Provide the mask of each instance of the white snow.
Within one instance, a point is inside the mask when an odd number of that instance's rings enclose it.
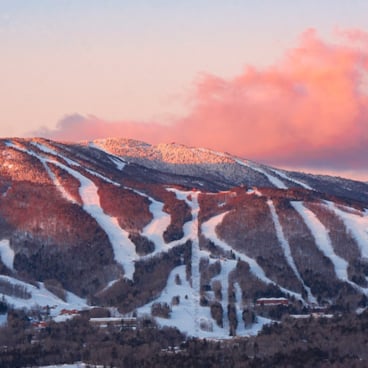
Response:
[[[49,147],[44,145],[37,142],[31,142],[32,145],[36,147],[43,152],[49,154],[57,156],[58,154],[59,153]]]
[[[15,255],[13,250],[10,246],[9,240],[5,239],[4,239],[0,241],[0,256],[1,260],[5,266],[9,269],[14,270],[13,265],[14,261],[14,257]]]
[[[66,191],[57,178],[52,172],[49,167],[47,163],[52,163],[59,166],[60,167],[64,168],[65,166],[51,159],[47,159],[43,157],[40,156],[34,152],[20,147],[10,142],[7,142],[7,146],[11,147],[21,152],[25,153],[29,155],[37,158],[43,165],[49,177],[61,194],[66,200],[70,202],[75,203],[75,201],[68,191]]]
[[[61,194],[63,198],[72,203],[76,203],[75,199],[73,197],[64,187],[53,173],[48,166],[48,164],[45,159],[41,158],[43,157],[38,157],[44,166],[50,178],[54,184],[55,186]],[[56,162],[57,161],[51,163],[57,164]]]
[[[80,166],[80,164],[75,161],[68,158],[51,148],[37,142],[31,142],[32,146],[33,145],[43,152],[49,154],[59,157],[64,160],[64,161],[70,165],[75,166]]]
[[[216,233],[216,229],[217,225],[221,223],[224,217],[229,211],[213,217],[206,222],[202,224],[201,230],[203,235],[210,240],[216,245],[220,247],[224,250],[228,252],[232,252],[236,257],[245,262],[248,263],[251,272],[259,279],[267,284],[272,284],[276,285],[285,293],[295,296],[299,300],[303,300],[300,294],[285,288],[277,284],[273,281],[267,277],[265,273],[259,264],[252,258],[243,253],[237,251],[225,242],[223,240],[219,239]]]
[[[0,327],[6,325],[7,321],[7,314],[0,314]]]
[[[191,336],[206,338],[213,337],[222,338],[224,334],[222,328],[218,327],[210,315],[210,308],[206,307],[201,307],[198,300],[193,297],[194,290],[190,284],[186,279],[186,266],[182,265],[173,269],[168,279],[167,285],[161,294],[160,297],[148,304],[138,309],[138,314],[141,315],[150,314],[152,304],[156,302],[163,303],[167,302],[170,306],[173,296],[180,296],[180,304],[171,306],[172,311],[169,319],[161,318],[156,318],[157,322],[162,326],[169,326],[176,327],[181,331]],[[212,331],[205,331],[200,328],[201,323],[206,322],[212,329]],[[175,277],[178,273],[181,281],[180,285],[175,284]]]
[[[254,192],[255,195],[259,197],[262,197],[264,195],[257,189],[255,189]]]
[[[223,310],[223,329],[229,333],[229,320],[228,313],[229,295],[228,290],[229,292],[229,274],[236,268],[237,260],[227,260],[221,262],[221,270],[220,274],[213,278],[212,280],[216,280],[220,281],[221,285],[221,290],[222,298],[221,303]]]
[[[311,190],[313,190],[313,188],[303,182],[300,181],[290,177],[291,176],[286,175],[285,172],[282,171],[274,168],[270,169],[276,174],[281,177],[285,179],[295,183],[301,186],[306,189]]]
[[[356,241],[361,253],[361,256],[368,259],[368,215],[367,210],[359,215],[347,210],[346,212],[337,207],[331,202],[326,202],[328,208],[334,212],[343,222],[347,229],[352,235]]]
[[[75,294],[68,291],[66,291],[66,302],[70,305],[72,306],[76,309],[81,309],[86,307],[87,305],[87,300],[80,297]],[[42,282],[41,285],[43,286]]]
[[[237,261],[221,259],[221,273],[213,279],[221,282],[223,298],[221,302],[224,312],[224,328],[219,327],[210,315],[210,308],[200,306],[200,277],[199,266],[201,256],[208,257],[208,251],[200,250],[199,243],[199,237],[200,233],[226,251],[231,252],[238,258],[248,263],[253,274],[264,282],[275,284],[272,280],[267,277],[262,269],[255,260],[242,253],[236,251],[217,236],[215,229],[227,213],[216,216],[210,219],[199,228],[198,219],[199,208],[198,199],[199,192],[193,191],[183,191],[171,188],[166,189],[173,192],[179,200],[184,200],[191,209],[192,219],[184,224],[183,229],[184,234],[183,238],[166,244],[162,235],[169,225],[171,219],[169,214],[163,211],[164,204],[143,193],[135,192],[148,198],[150,202],[149,209],[153,216],[151,222],[145,226],[141,234],[156,244],[154,252],[141,258],[136,254],[135,246],[128,237],[128,233],[121,229],[116,218],[107,215],[101,207],[97,187],[94,182],[78,171],[48,157],[10,144],[15,148],[38,158],[43,164],[50,177],[56,186],[68,200],[73,200],[49,169],[48,163],[52,163],[66,171],[80,182],[79,192],[83,202],[83,209],[92,216],[106,233],[113,248],[115,260],[124,268],[126,278],[132,279],[135,271],[134,261],[152,256],[165,251],[188,240],[192,241],[191,282],[187,281],[186,277],[185,266],[179,266],[171,272],[164,290],[157,299],[138,309],[140,315],[150,312],[150,308],[154,302],[166,302],[170,304],[174,296],[180,296],[180,304],[172,306],[171,319],[157,318],[161,325],[175,326],[192,336],[218,338],[225,338],[229,336],[229,327],[227,312],[229,281],[229,275],[236,266]],[[39,290],[31,285],[27,286],[32,294],[31,300],[40,305],[48,300],[47,305],[58,305],[58,310],[75,305],[80,309],[82,305],[86,305],[85,301],[72,294],[67,293],[67,304],[48,291],[40,284]],[[242,311],[241,290],[239,285],[235,284],[238,324],[237,335],[249,335],[258,333],[262,326],[270,320],[259,317],[257,323],[245,329],[242,319]],[[76,166],[105,181],[117,186],[122,185],[92,170],[83,168],[77,163],[64,157],[48,147],[36,145],[41,151],[63,158],[68,164]],[[264,174],[272,184],[279,188],[286,189],[286,185],[276,177],[254,164],[236,160],[240,164]],[[278,237],[289,264],[293,263],[290,250],[276,215],[275,228],[279,226]],[[124,167],[125,163],[119,158],[109,154],[109,158],[121,171]],[[20,304],[25,303],[29,304],[30,300],[17,300],[11,297],[11,302]],[[301,299],[300,295],[281,287],[282,291]],[[181,286],[175,283],[176,273],[181,277]],[[257,195],[263,195],[255,188],[253,192]],[[209,330],[203,328],[204,324],[208,326]],[[113,280],[108,287],[117,281]],[[298,272],[294,263],[295,272]]]
[[[254,336],[258,334],[262,330],[263,326],[274,322],[270,319],[259,316],[256,316],[256,320],[255,323],[245,326],[243,319],[243,312],[244,308],[242,300],[242,291],[239,284],[235,282],[234,286],[235,290],[236,301],[235,302],[237,319],[238,325],[236,331],[236,336]],[[224,332],[226,333],[230,332],[225,330]],[[227,308],[223,311],[227,312]],[[223,261],[222,264],[223,267]],[[234,262],[236,261],[231,261]]]
[[[120,158],[113,156],[110,154],[109,155],[109,159],[115,164],[117,169],[121,171],[122,170],[123,170],[126,165],[126,163]]]
[[[224,250],[228,252],[233,252],[236,257],[249,264],[251,272],[258,278],[266,283],[273,283],[265,274],[263,270],[254,259],[251,258],[246,255],[235,250],[230,246],[222,240],[218,238],[215,230],[217,226],[223,221],[223,218],[230,212],[225,212],[213,217],[206,222],[202,224],[201,229],[202,233],[206,238],[210,240],[216,245],[220,247]]]
[[[242,299],[242,291],[240,286],[238,282],[234,283],[235,295],[235,302],[236,310],[238,325],[236,331],[237,335],[239,332],[240,334],[241,328],[245,329],[243,318],[243,313],[244,307]]]
[[[179,241],[173,242],[167,245],[172,247],[174,243],[182,244],[189,239],[192,241],[192,268],[191,283],[186,280],[186,265],[176,267],[170,274],[165,288],[159,297],[146,305],[138,309],[138,315],[150,314],[152,304],[156,302],[170,304],[172,311],[169,319],[161,318],[155,318],[161,326],[171,326],[175,327],[191,336],[203,338],[229,338],[229,333],[227,311],[229,280],[228,282],[229,275],[236,265],[236,260],[229,260],[221,261],[221,274],[212,280],[221,281],[223,298],[221,303],[224,310],[224,328],[219,327],[212,318],[209,307],[204,307],[200,305],[200,276],[199,267],[201,255],[208,256],[208,252],[200,250],[199,245],[198,212],[199,212],[198,196],[199,192],[185,191],[169,188],[168,190],[174,192],[179,200],[183,200],[190,206],[192,215],[192,220],[187,222],[184,226],[184,237]],[[241,316],[242,311],[238,305],[237,312],[239,325],[237,331],[237,335],[249,335],[258,333],[264,323],[269,323],[268,319],[261,319],[255,324],[245,329]],[[151,212],[153,212],[159,221],[162,215],[162,208],[160,203],[152,204]],[[179,295],[180,301],[179,305],[171,305],[172,298]],[[178,286],[175,282],[175,275],[179,275],[181,282]],[[162,229],[166,229],[167,222],[159,228],[158,232],[162,233]]]
[[[6,282],[23,287],[27,292],[31,294],[31,299],[24,299],[0,293],[0,296],[4,296],[5,301],[9,304],[14,305],[15,308],[20,309],[24,308],[29,309],[36,306],[44,307],[45,306],[55,306],[51,312],[54,316],[58,315],[61,309],[80,309],[88,307],[86,301],[69,292],[67,294],[67,301],[65,302],[61,299],[46,289],[42,283],[38,283],[38,289],[35,285],[28,284],[17,279],[4,275],[0,275],[0,280]]]
[[[70,201],[70,195],[68,196],[62,186],[57,182],[55,177],[47,165],[48,161],[65,170],[79,181],[81,185],[79,189],[79,193],[83,202],[83,209],[94,218],[107,235],[114,251],[114,258],[117,263],[121,264],[125,272],[124,277],[129,279],[133,279],[135,268],[134,262],[138,258],[135,250],[135,246],[129,238],[129,234],[120,227],[117,219],[106,214],[101,207],[97,187],[93,182],[93,181],[84,176],[79,172],[61,163],[42,157],[31,151],[20,148],[11,143],[7,144],[12,147],[35,157],[39,159],[44,165],[46,170],[55,183],[58,183],[57,187]]]
[[[184,200],[191,209],[192,219],[191,221],[186,223],[184,227],[184,231],[185,235],[189,235],[191,237],[192,245],[192,260],[191,265],[192,279],[192,293],[191,293],[194,306],[194,312],[195,334],[198,335],[200,328],[199,310],[200,306],[200,273],[199,269],[200,261],[199,234],[198,232],[199,230],[198,220],[199,208],[198,198],[199,192],[190,191],[190,192],[181,191],[176,189],[169,189],[176,194],[177,198],[181,200]]]
[[[100,291],[103,292],[109,289],[110,288],[119,281],[120,281],[120,279],[116,279],[111,281]]]
[[[169,276],[167,285],[159,297],[150,303],[138,309],[137,312],[139,316],[149,315],[151,311],[151,307],[155,302],[162,303],[168,303],[171,307],[170,319],[160,318],[156,317],[156,320],[160,326],[167,326],[176,327],[181,331],[187,335],[202,338],[225,339],[230,338],[228,329],[220,328],[211,317],[210,308],[201,306],[194,301],[192,297],[193,289],[189,282],[186,279],[185,265],[174,268]],[[238,317],[238,322],[237,335],[244,336],[257,335],[264,325],[272,322],[268,319],[257,316],[257,322],[249,327],[245,328],[242,319]],[[171,301],[174,296],[179,296],[180,300],[179,305],[171,305]],[[178,274],[181,281],[180,285],[175,284],[175,278]],[[204,325],[209,326],[209,331],[202,329]],[[242,311],[240,309],[236,315],[241,316]],[[227,312],[227,305],[225,310]]]
[[[236,300],[236,304],[238,308],[238,309],[242,309],[243,307],[242,295],[242,291],[240,286],[238,282],[234,283],[235,293]]]
[[[126,163],[121,157],[114,155],[110,152],[108,152],[101,147],[97,145],[93,142],[89,142],[88,145],[90,147],[100,151],[104,152],[115,165],[118,170],[123,170],[126,165]]]
[[[270,209],[271,214],[275,228],[277,237],[280,245],[283,249],[284,255],[289,265],[298,279],[302,284],[304,289],[307,291],[308,297],[309,302],[317,302],[316,298],[313,296],[309,287],[305,285],[304,281],[301,276],[298,270],[291,252],[290,246],[285,236],[275,208],[272,200],[267,200],[267,203]]]
[[[280,189],[288,189],[284,182],[283,182],[278,178],[272,175],[258,165],[247,160],[247,161],[240,159],[225,153],[212,150],[204,148],[200,148],[198,149],[199,151],[208,152],[217,155],[217,156],[227,158],[233,160],[240,165],[243,166],[250,168],[266,176],[270,183],[271,183],[276,187]],[[291,180],[295,182],[297,181],[293,180]],[[302,185],[301,182],[300,185]]]
[[[2,195],[2,197],[6,198],[4,197],[6,197],[8,193],[11,188],[11,184]]]
[[[302,202],[295,201],[291,201],[290,203],[303,219],[305,223],[311,232],[316,242],[316,244],[325,256],[329,258],[334,266],[336,276],[341,280],[349,282],[348,277],[348,262],[339,256],[335,253],[327,230],[324,226],[318,219],[316,215],[310,210],[304,206]]]
[[[171,246],[170,244],[166,244],[163,237],[163,234],[170,224],[171,220],[171,216],[167,213],[163,211],[164,204],[142,193],[135,191],[142,196],[144,196],[149,199],[150,202],[149,209],[153,217],[150,223],[145,226],[142,231],[142,235],[144,236],[155,244],[155,249],[153,253],[149,254],[149,256],[152,256],[163,251],[168,250]]]
[[[270,174],[265,170],[260,167],[255,165],[255,164],[238,159],[234,160],[239,164],[243,166],[248,167],[266,176],[270,183],[274,185],[276,187],[280,189],[286,189],[288,188],[281,180],[274,176]]]
[[[83,169],[92,175],[97,177],[101,179],[106,182],[115,186],[120,186],[120,184],[110,179],[105,176],[100,174],[93,170],[87,168]]]
[[[92,364],[94,365],[84,363],[82,362],[77,362],[73,364],[63,364],[57,365],[41,366],[37,367],[40,368],[85,368],[93,366],[93,368],[103,368],[103,366],[102,365],[98,365]]]
[[[93,217],[105,232],[107,235],[113,248],[115,261],[123,266],[125,273],[125,277],[129,279],[133,279],[135,268],[134,262],[137,258],[137,256],[134,245],[129,238],[129,233],[122,229],[119,224],[117,219],[106,214],[101,207],[97,186],[90,180],[78,172],[63,165],[59,164],[72,175],[80,181],[81,185],[79,192],[83,202],[83,209]]]
[[[107,322],[105,323],[114,322],[118,322],[122,321],[122,318],[120,317],[96,317],[94,318],[90,318],[90,321],[93,322]]]

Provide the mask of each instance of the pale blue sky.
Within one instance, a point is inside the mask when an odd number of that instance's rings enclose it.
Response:
[[[43,126],[52,129],[66,114],[91,114],[108,120],[169,121],[171,116],[186,115],[188,108],[188,97],[198,75],[203,72],[229,78],[240,74],[247,64],[263,68],[282,58],[286,50],[295,47],[302,32],[309,28],[315,28],[321,37],[329,39],[336,28],[354,28],[368,31],[368,0],[187,0],[183,1],[155,0],[0,0],[0,99],[1,103],[0,126],[0,136],[24,135]]]
[[[245,64],[264,66],[271,64],[281,56],[287,48],[293,47],[298,37],[306,28],[313,27],[326,36],[336,27],[368,29],[368,0],[326,0],[320,1],[266,0],[201,0],[197,1],[141,0],[128,1],[116,0],[0,0],[0,43],[2,56],[0,60],[0,96],[3,101],[3,109],[0,124],[0,135],[20,134],[41,125],[52,126],[65,114],[77,112],[88,113],[112,119],[136,119],[165,118],[165,114],[174,114],[184,110],[182,99],[197,74],[203,71],[230,78],[241,71]]]
[[[65,114],[76,112],[89,113],[113,119],[150,119],[183,110],[181,97],[191,85],[197,74],[203,71],[230,78],[240,72],[245,65],[267,66],[282,56],[286,49],[294,46],[298,37],[306,28],[313,27],[326,37],[335,28],[364,28],[367,22],[368,0],[325,0],[321,1],[287,0],[197,0],[174,1],[164,0],[103,0],[0,0],[0,43],[1,49],[0,76],[3,83],[0,87],[0,96],[5,103],[0,124],[0,135],[24,133],[26,123],[31,129],[41,125],[52,126]],[[94,90],[103,87],[104,94]]]

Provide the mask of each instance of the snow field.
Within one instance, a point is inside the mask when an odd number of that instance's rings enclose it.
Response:
[[[7,315],[8,317],[7,313],[5,314],[0,314],[0,327],[3,326],[5,326],[7,323]]]
[[[224,328],[218,326],[211,316],[210,308],[201,306],[200,303],[200,280],[199,265],[201,256],[208,257],[208,252],[200,250],[198,238],[198,214],[199,210],[198,199],[198,192],[187,192],[170,188],[169,190],[174,192],[179,200],[185,200],[192,210],[192,220],[185,224],[185,237],[189,237],[192,241],[192,273],[191,284],[186,279],[185,266],[180,266],[173,270],[170,275],[166,287],[158,299],[139,309],[140,314],[149,314],[153,303],[157,302],[170,304],[173,297],[177,295],[181,298],[179,306],[172,306],[172,311],[170,319],[158,318],[159,324],[167,326],[176,326],[189,335],[204,338],[225,338],[229,336],[229,323],[227,313],[227,308],[229,301],[228,293],[229,285],[229,274],[236,266],[237,261],[233,260],[221,261],[221,274],[212,279],[221,281],[222,291],[222,300],[221,302],[224,313]],[[237,332],[240,335],[249,335],[257,333],[262,327],[263,323],[269,323],[268,319],[260,319],[260,322],[253,325],[249,328],[245,328],[242,319],[242,311],[238,303],[237,316],[239,325]],[[181,281],[181,285],[175,285],[175,275],[179,275]],[[206,331],[205,325],[211,331]],[[204,231],[205,236],[209,235]],[[241,293],[239,297],[241,303]]]
[[[57,186],[64,196],[66,192],[51,172],[47,166],[48,162],[52,163],[66,171],[80,182],[79,193],[83,202],[83,209],[94,218],[107,235],[113,248],[114,256],[115,261],[123,267],[125,273],[124,276],[129,279],[133,279],[135,268],[134,262],[138,257],[135,250],[135,246],[129,238],[129,234],[120,227],[116,218],[106,214],[101,207],[97,187],[93,182],[93,181],[84,176],[79,172],[60,163],[40,156],[32,151],[22,149],[10,143],[9,144],[10,146],[37,158],[43,163],[47,171]]]
[[[234,160],[239,164],[250,168],[266,176],[270,183],[274,185],[276,188],[283,189],[288,189],[288,188],[281,180],[262,169],[260,167],[253,164],[247,163],[239,159]]]
[[[198,301],[193,298],[193,288],[186,278],[186,266],[182,265],[173,269],[169,276],[166,287],[161,294],[160,297],[148,304],[138,309],[138,314],[141,315],[150,314],[152,305],[156,302],[163,303],[167,302],[170,306],[173,296],[180,296],[180,302],[178,306],[172,305],[171,307],[172,311],[169,319],[155,317],[160,326],[167,326],[176,327],[181,331],[191,336],[206,338],[222,338],[224,334],[223,329],[218,326],[213,320],[210,313],[210,308],[200,306]],[[200,328],[199,324],[207,324],[213,331],[205,331]],[[179,275],[181,282],[180,286],[175,283],[175,279],[176,275]]]
[[[281,224],[275,208],[273,203],[271,200],[267,200],[267,204],[269,207],[275,228],[277,237],[280,245],[283,249],[284,255],[289,265],[298,279],[302,284],[304,289],[307,291],[308,299],[310,302],[317,303],[317,299],[313,296],[309,287],[305,285],[304,281],[301,276],[298,270],[291,252],[290,246],[283,232]]]
[[[116,218],[107,215],[101,207],[97,187],[92,181],[79,172],[56,161],[40,156],[32,151],[20,149],[18,146],[12,145],[15,148],[31,155],[39,159],[43,164],[49,176],[65,199],[73,203],[76,203],[71,196],[63,187],[46,164],[51,162],[66,171],[80,182],[79,192],[83,202],[83,209],[95,219],[107,235],[113,248],[115,261],[120,264],[124,269],[126,278],[133,279],[135,269],[134,262],[141,257],[136,254],[135,246],[129,238],[129,234],[120,227]],[[148,198],[151,203],[149,209],[153,216],[152,220],[143,230],[142,235],[145,236],[155,244],[155,252],[141,258],[148,258],[177,245],[183,243],[188,239],[193,238],[193,228],[192,224],[186,224],[184,231],[187,239],[182,239],[166,244],[163,238],[163,234],[169,225],[171,220],[170,215],[163,211],[164,204],[155,200],[143,193],[133,190],[135,192]],[[86,169],[87,172],[107,182],[116,186],[121,185],[92,170]],[[42,145],[38,144],[36,146],[46,153],[51,153],[60,157],[65,158],[56,152]]]
[[[350,212],[346,212],[337,207],[331,202],[326,201],[326,206],[336,214],[343,222],[348,231],[352,234],[353,237],[356,241],[361,253],[361,256],[368,259],[368,212],[367,210],[360,215],[355,214]]]
[[[304,206],[302,202],[292,201],[290,203],[303,219],[305,223],[311,232],[316,242],[316,244],[323,254],[330,259],[334,267],[336,276],[342,281],[349,282],[348,277],[348,262],[339,256],[335,253],[329,236],[328,231],[313,212]]]
[[[75,295],[67,291],[66,301],[64,301],[46,289],[43,283],[38,283],[38,289],[36,286],[29,284],[8,276],[0,275],[0,280],[23,288],[32,295],[30,299],[24,299],[6,295],[3,295],[7,303],[18,309],[26,308],[27,309],[38,306],[42,307],[49,306],[55,306],[55,308],[51,309],[51,315],[55,317],[60,313],[61,309],[82,309],[88,307],[86,300],[82,299]]]
[[[193,288],[186,279],[185,265],[174,268],[168,278],[167,284],[165,288],[157,299],[139,308],[137,312],[139,316],[150,315],[151,307],[154,303],[168,303],[171,307],[171,314],[169,319],[156,317],[156,320],[160,326],[176,327],[181,331],[185,333],[189,336],[203,338],[219,339],[230,338],[229,331],[218,326],[211,316],[210,308],[201,306],[199,304],[195,307],[191,296],[193,292]],[[237,309],[238,323],[237,336],[249,336],[258,334],[264,325],[270,323],[271,320],[257,316],[257,321],[249,327],[245,328],[241,316],[242,311]],[[179,295],[180,301],[179,305],[171,305],[172,298]],[[197,308],[199,327],[197,327],[197,322],[194,317],[195,308]],[[178,286],[175,281],[176,275],[179,275],[181,282]],[[200,326],[207,326],[210,330],[201,329]],[[227,305],[225,310],[227,312]]]
[[[93,217],[105,232],[107,235],[113,248],[115,261],[123,267],[125,273],[124,276],[129,279],[133,279],[135,268],[134,261],[138,258],[135,250],[135,246],[129,238],[129,234],[120,227],[117,219],[106,214],[101,207],[97,187],[93,182],[74,170],[67,167],[63,168],[80,181],[81,185],[79,191],[81,197],[83,201],[83,209]]]
[[[224,217],[229,212],[225,212],[221,214],[213,217],[206,222],[202,224],[201,230],[203,235],[210,240],[216,245],[220,247],[224,250],[233,253],[235,257],[249,264],[251,273],[265,283],[268,284],[273,284],[279,287],[281,291],[285,293],[293,296],[299,300],[303,301],[301,294],[295,292],[285,288],[280,285],[276,284],[274,281],[267,277],[264,271],[254,259],[241,252],[237,251],[225,242],[223,240],[219,239],[216,233],[216,228],[222,221]]]
[[[233,260],[225,260],[221,262],[221,270],[220,274],[212,279],[214,281],[220,281],[221,285],[221,289],[222,297],[221,303],[223,310],[223,328],[225,332],[229,333],[229,319],[228,315],[229,293],[229,274],[236,268],[237,261]]]
[[[68,165],[75,166],[81,166],[77,162],[66,157],[53,149],[49,147],[44,145],[37,142],[31,142],[32,145],[36,147],[43,152],[47,154],[51,154],[52,155],[60,158],[64,160]]]
[[[234,249],[216,235],[216,229],[228,212],[223,213],[210,219],[199,228],[198,219],[199,208],[198,199],[199,192],[185,191],[169,188],[179,200],[184,200],[191,209],[192,219],[183,225],[184,238],[166,244],[162,236],[170,223],[170,215],[163,210],[164,204],[131,188],[126,188],[148,198],[150,202],[149,208],[153,219],[143,228],[141,235],[152,241],[156,249],[150,254],[140,258],[136,253],[134,244],[130,241],[128,232],[121,228],[116,218],[106,214],[101,206],[96,184],[86,176],[86,172],[116,186],[122,185],[94,171],[86,168],[75,169],[79,164],[66,158],[50,148],[39,144],[34,144],[43,152],[61,158],[70,165],[74,165],[74,169],[40,153],[34,152],[9,143],[14,148],[38,158],[44,166],[50,178],[67,201],[75,202],[53,174],[48,165],[52,163],[66,171],[80,182],[79,192],[83,202],[83,209],[94,218],[107,235],[113,249],[115,259],[124,269],[126,278],[133,279],[136,260],[155,256],[189,240],[192,242],[192,273],[190,282],[186,281],[185,266],[179,266],[170,273],[166,286],[159,298],[139,309],[139,313],[149,313],[153,302],[167,302],[170,306],[173,296],[180,296],[180,305],[171,305],[172,311],[170,319],[158,318],[160,325],[175,326],[192,336],[212,338],[223,338],[229,335],[229,324],[227,312],[229,283],[229,275],[236,266],[236,260],[221,259],[221,273],[212,279],[220,281],[222,289],[222,305],[224,313],[224,328],[220,328],[210,315],[210,308],[200,306],[200,277],[199,266],[201,257],[208,257],[209,253],[199,248],[199,234],[203,235],[225,251],[232,252],[236,257],[249,264],[250,272],[264,282],[279,286],[281,290],[302,300],[301,295],[283,288],[268,277],[256,260]],[[348,262],[335,253],[328,231],[320,221],[317,216],[300,202],[295,201],[290,203],[300,215],[311,232],[317,246],[322,253],[331,260],[337,278],[363,291],[368,295],[368,289],[362,289],[348,279]],[[330,202],[326,202],[326,206],[340,218],[356,240],[363,257],[368,258],[368,210],[359,214],[346,211]],[[285,236],[273,202],[269,199],[267,203],[270,210],[279,244],[289,265],[307,292],[309,302],[317,302],[311,293],[310,288],[306,286],[298,270],[288,242]],[[270,183],[281,189],[288,188],[280,178],[291,181],[309,190],[313,189],[306,184],[291,178],[283,172],[275,169],[267,170],[250,162],[240,160],[234,160],[239,164],[250,168],[266,176]],[[264,323],[268,324],[269,320],[258,317],[258,323],[248,328],[243,328],[242,313],[241,290],[239,284],[234,283],[238,323],[237,335],[248,335],[257,333]],[[9,269],[13,267],[14,254],[7,239],[0,241],[0,258]],[[118,156],[107,155],[119,170],[124,170],[125,163]],[[47,293],[43,294],[43,285],[40,284],[39,292],[33,290],[31,300],[42,300],[42,296],[47,298]],[[67,305],[83,302],[68,294],[72,301]],[[248,193],[263,196],[256,188]],[[176,275],[180,276],[181,284],[177,285],[174,280]],[[58,298],[49,292],[49,298]],[[209,330],[202,329],[203,325],[209,326]],[[106,288],[112,285],[117,280],[113,280]]]
[[[170,224],[171,220],[171,216],[167,213],[163,211],[164,203],[157,201],[144,193],[129,188],[125,188],[133,191],[141,196],[148,198],[150,202],[149,209],[153,217],[150,223],[147,224],[143,229],[141,235],[153,242],[155,246],[155,251],[142,258],[148,258],[156,255],[161,252],[166,251],[174,245],[172,243],[168,244],[164,241],[163,235],[165,231]]]
[[[188,222],[184,228],[184,234],[191,238],[192,244],[192,260],[191,265],[192,279],[191,277],[192,285],[192,294],[191,292],[194,308],[194,314],[195,332],[197,337],[200,332],[200,322],[199,318],[200,300],[200,259],[199,236],[199,228],[198,221],[199,207],[198,198],[199,192],[190,192],[182,191],[175,189],[170,188],[170,191],[174,192],[179,200],[184,200],[191,209],[192,220]]]
[[[276,187],[280,189],[288,189],[284,182],[283,182],[278,178],[272,175],[257,165],[252,163],[251,162],[242,160],[228,154],[204,148],[200,148],[197,150],[204,152],[208,152],[215,155],[233,160],[240,165],[243,166],[247,167],[264,175],[268,180],[268,181]],[[274,172],[280,176],[292,181],[297,182],[296,180],[291,179],[284,174],[283,175],[278,172]],[[299,182],[297,183],[299,184],[306,187],[307,185],[303,183]]]
[[[306,189],[311,190],[313,190],[313,188],[306,184],[287,175],[283,172],[279,170],[275,169],[271,169],[274,173],[283,178],[290,181],[295,183]]]
[[[111,162],[113,162],[118,170],[123,170],[126,165],[126,163],[121,157],[111,154],[113,153],[108,152],[93,142],[89,142],[88,145],[90,147],[103,152],[107,155]]]
[[[208,239],[215,243],[215,245],[219,246],[224,250],[229,252],[232,251],[236,257],[249,264],[251,272],[258,278],[264,282],[268,284],[269,283],[273,283],[265,274],[262,268],[258,264],[255,260],[247,256],[246,255],[235,250],[230,246],[222,240],[218,238],[215,229],[222,221],[228,212],[225,212],[221,214],[213,217],[206,222],[202,224],[201,230],[203,235]]]
[[[14,270],[13,266],[14,262],[14,257],[15,255],[13,250],[10,246],[9,240],[5,239],[4,239],[0,241],[0,257],[2,262],[8,269],[13,270]]]
[[[117,157],[113,156],[110,154],[109,153],[109,158],[115,165],[118,170],[122,171],[126,165],[126,163],[121,159]]]
[[[7,144],[8,147],[11,147],[19,151],[27,154],[36,158],[41,162],[45,169],[49,177],[61,194],[66,200],[70,202],[75,203],[74,199],[64,188],[53,173],[52,172],[48,166],[48,162],[53,164],[65,167],[65,166],[61,164],[54,160],[45,158],[40,156],[34,152],[20,147],[9,142]],[[40,147],[44,147],[46,151],[46,153],[49,153],[49,150],[45,147],[41,145],[37,144],[37,146],[41,149]],[[34,145],[36,145],[35,142]]]

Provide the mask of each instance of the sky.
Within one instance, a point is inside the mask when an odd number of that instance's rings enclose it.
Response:
[[[143,140],[150,143],[173,142],[216,149],[275,166],[306,171],[330,173],[368,181],[368,1],[364,0],[257,0],[134,0],[0,0],[0,137],[22,137],[39,136],[69,141],[87,140],[116,136]]]

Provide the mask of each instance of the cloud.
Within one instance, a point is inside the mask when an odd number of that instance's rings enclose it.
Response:
[[[91,116],[72,115],[61,120],[54,131],[43,131],[43,135],[57,139],[72,140],[91,139],[112,136],[121,136],[143,140],[153,143],[173,141],[194,146],[203,146],[274,164],[294,166],[329,167],[336,169],[356,169],[365,168],[368,155],[368,50],[368,33],[359,30],[337,31],[335,42],[322,40],[314,29],[309,29],[302,34],[296,47],[287,51],[281,61],[264,69],[248,66],[238,75],[231,79],[226,79],[210,74],[202,74],[195,82],[188,114],[183,118],[173,119],[170,125],[162,125],[156,122],[134,122],[130,121],[110,122]]]
[[[166,132],[164,124],[130,121],[126,121],[110,122],[92,115],[83,115],[76,113],[67,115],[57,122],[55,129],[42,128],[30,134],[64,141],[75,141],[92,140],[100,138],[113,137],[120,137],[137,139],[153,143],[159,143],[171,139],[171,135],[166,133],[172,132],[172,127]]]

